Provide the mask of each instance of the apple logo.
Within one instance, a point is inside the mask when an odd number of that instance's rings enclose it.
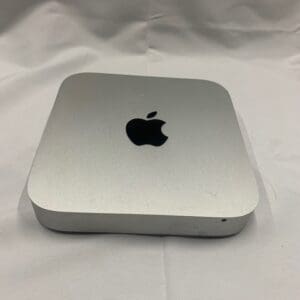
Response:
[[[157,112],[153,111],[146,116],[148,120],[137,118],[131,120],[127,123],[126,128],[126,132],[129,138],[135,145],[139,146],[147,144],[154,146],[160,146],[164,144],[168,138],[162,133],[161,128],[165,123],[164,121],[157,119],[152,119],[156,116]]]

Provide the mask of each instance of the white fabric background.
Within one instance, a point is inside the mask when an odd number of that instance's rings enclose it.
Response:
[[[186,0],[104,0],[77,1],[0,0],[0,244],[0,299],[201,299],[300,299],[300,243],[299,239],[300,181],[300,4],[299,0]],[[221,83],[230,91],[239,119],[260,187],[261,200],[255,215],[242,233],[232,238],[220,239],[197,239],[177,237],[155,237],[93,234],[89,235],[55,233],[41,227],[36,220],[29,202],[23,191],[31,164],[60,83],[67,75],[85,71],[153,75],[208,79]]]

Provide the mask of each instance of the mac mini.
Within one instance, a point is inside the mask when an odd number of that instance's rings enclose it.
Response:
[[[42,225],[54,230],[66,232],[89,232],[203,236],[216,237],[236,234],[243,228],[258,202],[258,194],[256,182],[243,140],[235,112],[228,92],[220,85],[210,81],[202,80],[83,73],[70,76],[62,84],[35,157],[28,181],[28,192],[37,218]]]

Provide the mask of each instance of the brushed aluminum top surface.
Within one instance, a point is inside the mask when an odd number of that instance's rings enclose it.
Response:
[[[135,76],[84,73],[73,75],[65,80],[60,89],[35,158],[28,183],[28,192],[34,204],[49,210],[69,212],[148,214],[221,217],[235,217],[250,213],[257,205],[258,195],[255,180],[228,92],[221,86],[209,81]],[[155,147],[150,145],[136,146],[128,139],[125,129],[127,122],[134,118],[146,118],[147,114],[157,110],[156,118],[166,121],[162,129],[169,138],[163,146]]]

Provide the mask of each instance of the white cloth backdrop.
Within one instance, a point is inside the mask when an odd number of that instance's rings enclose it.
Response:
[[[299,299],[300,291],[300,120],[300,2],[296,0],[186,0],[99,0],[79,1],[0,0],[0,228],[0,299],[129,299],[196,299],[250,299]],[[209,79],[223,84],[231,94],[259,183],[261,200],[255,215],[242,233],[234,237],[223,239],[210,239],[91,234],[87,235],[55,233],[41,227],[36,220],[24,189],[31,164],[60,83],[67,75],[84,71]]]

